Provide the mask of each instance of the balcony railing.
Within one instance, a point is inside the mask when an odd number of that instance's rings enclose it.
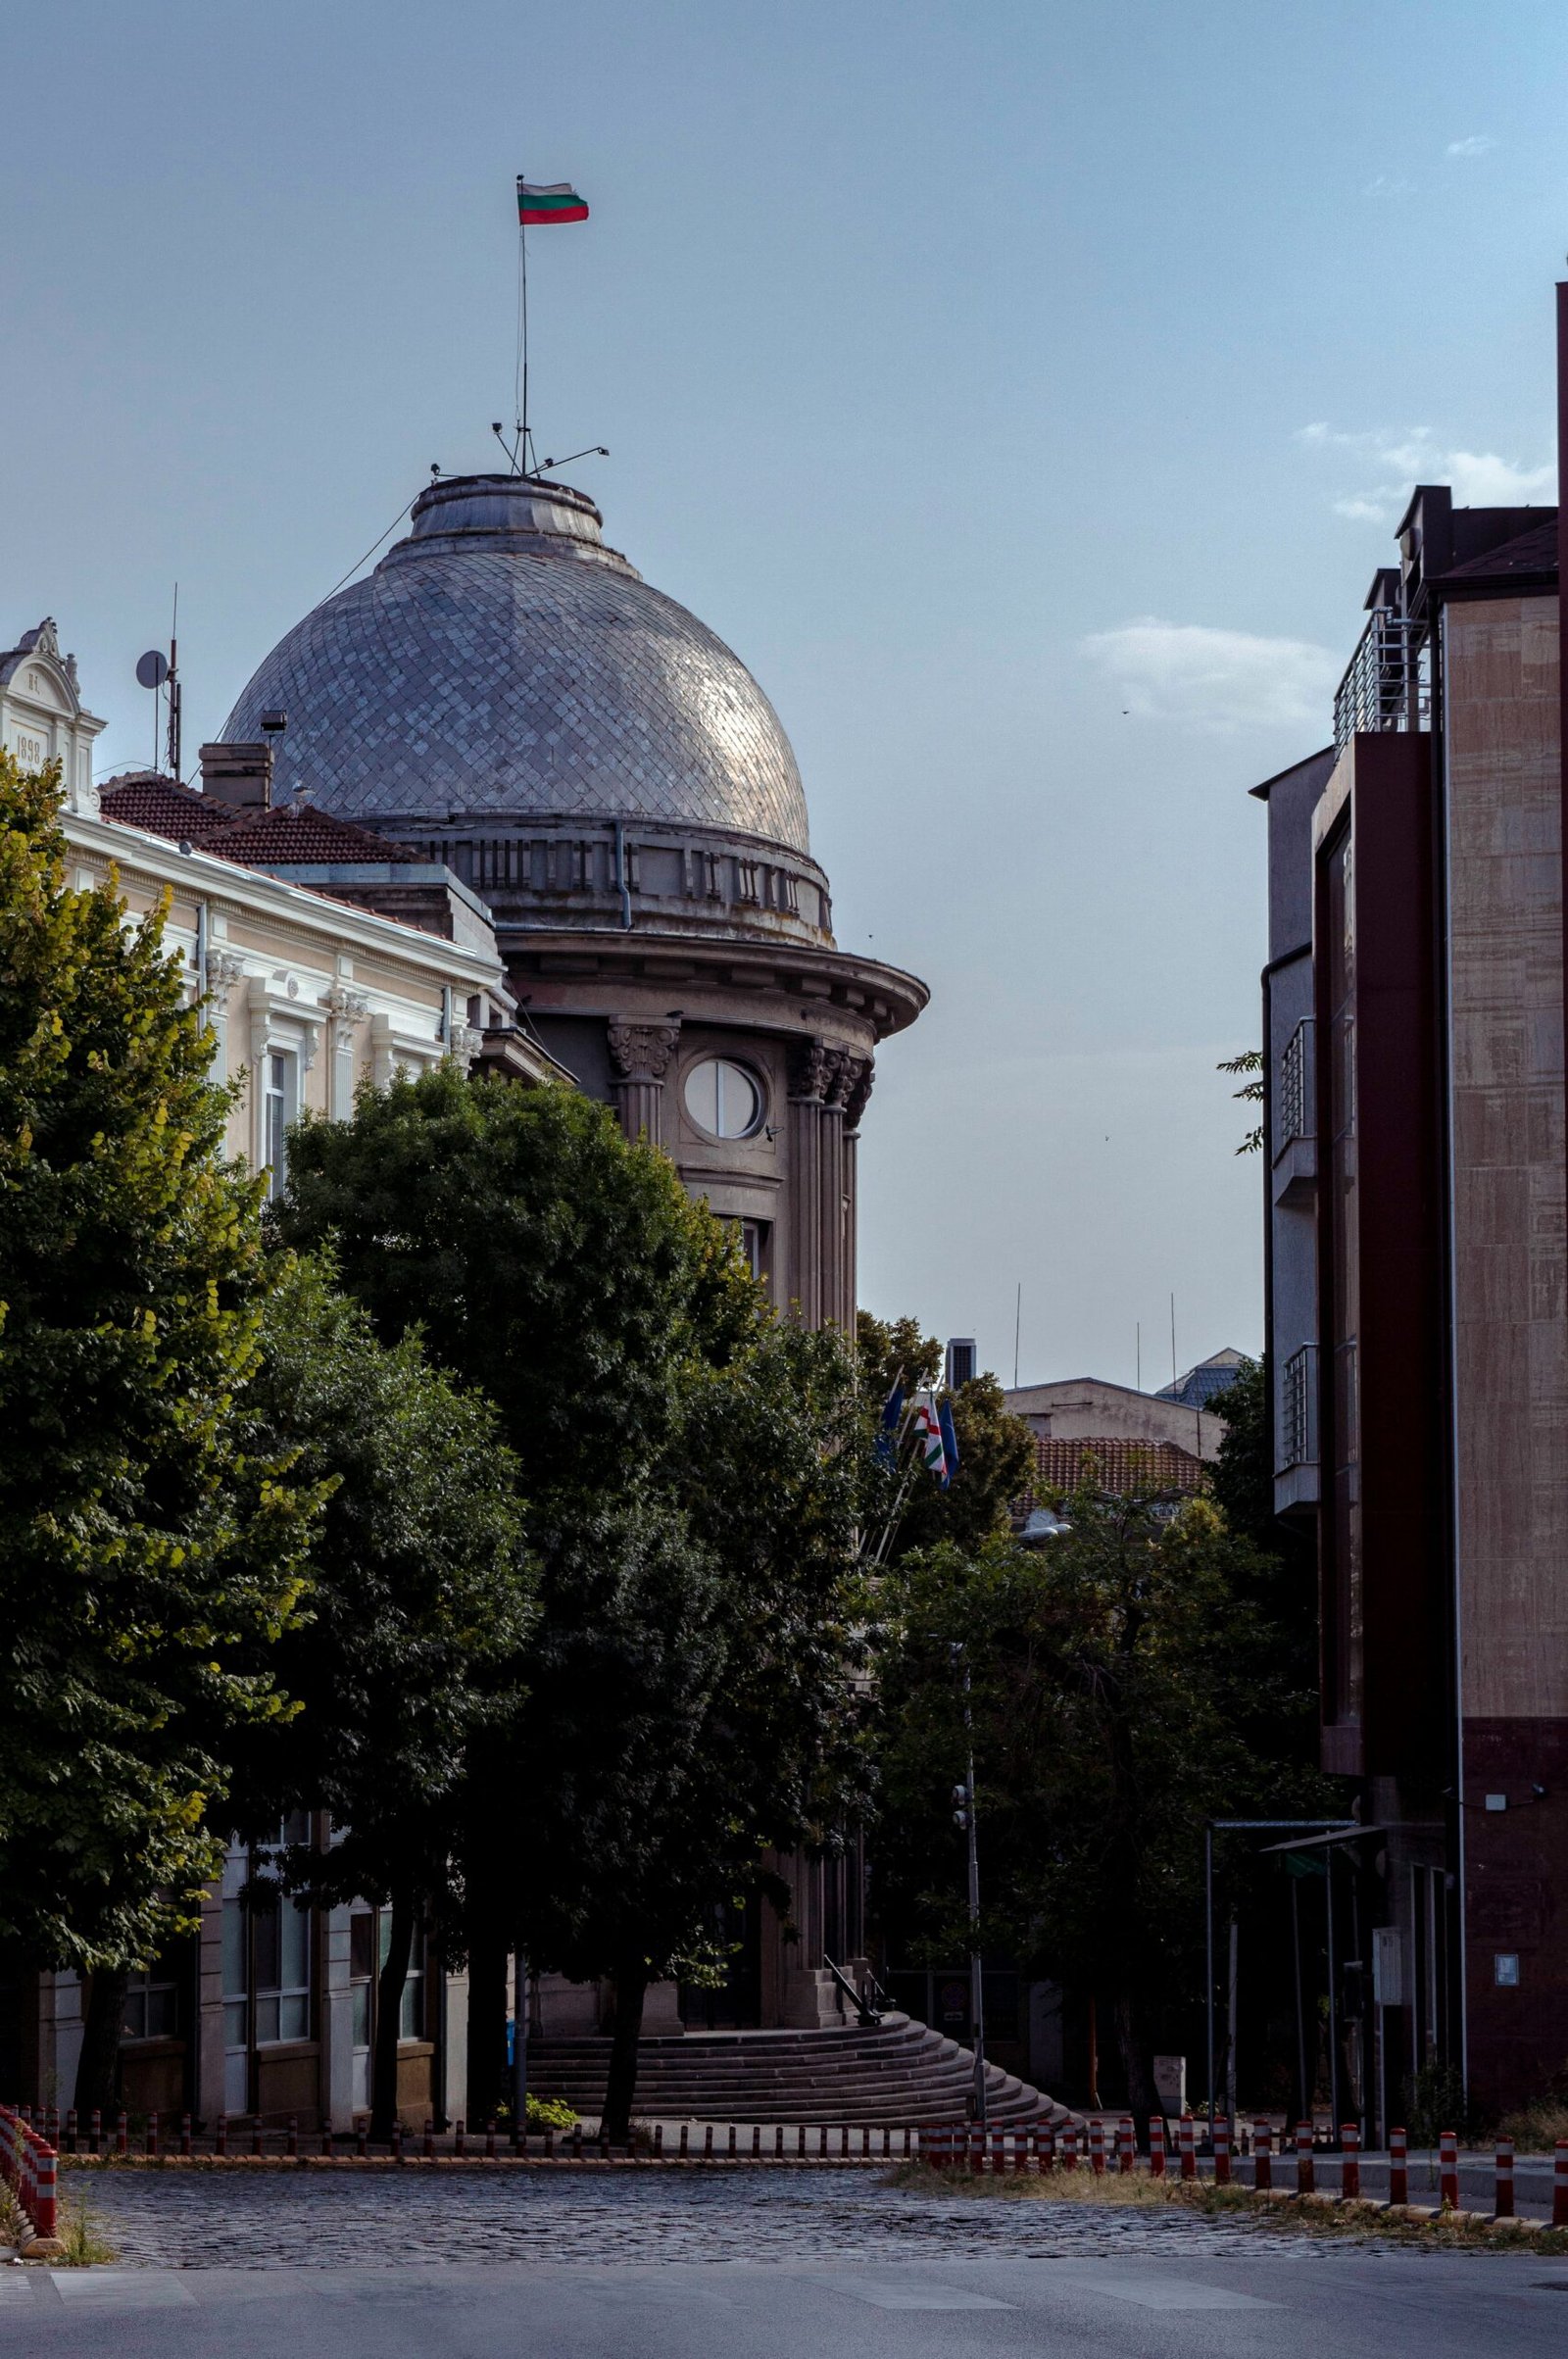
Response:
[[[1308,1344],[1298,1349],[1284,1365],[1278,1444],[1279,1473],[1294,1467],[1315,1465],[1317,1458],[1317,1346]]]
[[[1334,699],[1336,747],[1343,750],[1354,734],[1424,730],[1431,722],[1431,655],[1428,625],[1409,620],[1387,608],[1375,609]]]
[[[1314,1073],[1313,1044],[1315,1020],[1310,1017],[1300,1020],[1282,1054],[1280,1066],[1278,1153],[1297,1140],[1307,1140],[1315,1137]]]

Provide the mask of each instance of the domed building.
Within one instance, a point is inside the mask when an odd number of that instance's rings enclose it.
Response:
[[[805,794],[789,741],[765,694],[726,644],[604,542],[600,511],[578,490],[513,474],[435,480],[414,504],[411,530],[368,575],[316,608],[264,661],[224,724],[225,741],[251,744],[271,732],[280,792],[401,840],[448,866],[488,905],[524,1020],[586,1091],[616,1106],[628,1135],[644,1135],[669,1153],[689,1189],[736,1223],[774,1302],[811,1323],[852,1324],[856,1302],[856,1144],[879,1041],[914,1021],[928,995],[916,978],[835,947],[828,879],[811,855]]]

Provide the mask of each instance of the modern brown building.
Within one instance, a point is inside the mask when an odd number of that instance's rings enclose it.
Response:
[[[1482,2113],[1541,2095],[1568,2061],[1568,1293],[1564,1110],[1564,749],[1557,511],[1456,509],[1446,487],[1418,486],[1397,531],[1397,562],[1374,576],[1362,638],[1336,699],[1335,744],[1257,788],[1269,814],[1270,956],[1263,979],[1267,1075],[1268,1319],[1276,1511],[1314,1534],[1321,1589],[1322,1766],[1349,1780],[1358,1831],[1326,1843],[1332,1927],[1322,1926],[1339,2097],[1380,2128],[1400,2119],[1413,2074],[1455,2070]]]

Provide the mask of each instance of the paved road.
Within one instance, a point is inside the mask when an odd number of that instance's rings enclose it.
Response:
[[[0,2353],[66,2359],[108,2350],[124,2359],[658,2359],[709,2351],[745,2359],[839,2351],[925,2359],[1076,2359],[1086,2348],[1108,2359],[1316,2358],[1337,2346],[1375,2349],[1379,2359],[1468,2359],[1563,2352],[1568,2334],[1568,2263],[1518,2256],[1427,2254],[1281,2234],[1264,2227],[1049,2204],[994,2204],[906,2194],[861,2173],[789,2175],[402,2177],[205,2179],[123,2174],[99,2184],[98,2213],[122,2248],[122,2266],[85,2272],[0,2269]]]

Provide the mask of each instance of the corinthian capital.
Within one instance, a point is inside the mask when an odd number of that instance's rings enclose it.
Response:
[[[679,1025],[667,1023],[646,1024],[615,1021],[608,1025],[607,1036],[610,1057],[619,1080],[662,1080],[679,1037]]]
[[[845,1109],[846,1129],[852,1132],[858,1129],[872,1091],[874,1076],[873,1059],[869,1057],[862,1058],[850,1057],[850,1083]]]
[[[822,1040],[813,1037],[800,1039],[792,1044],[790,1056],[790,1097],[800,1100],[822,1099],[826,1094],[831,1068],[831,1054]]]

